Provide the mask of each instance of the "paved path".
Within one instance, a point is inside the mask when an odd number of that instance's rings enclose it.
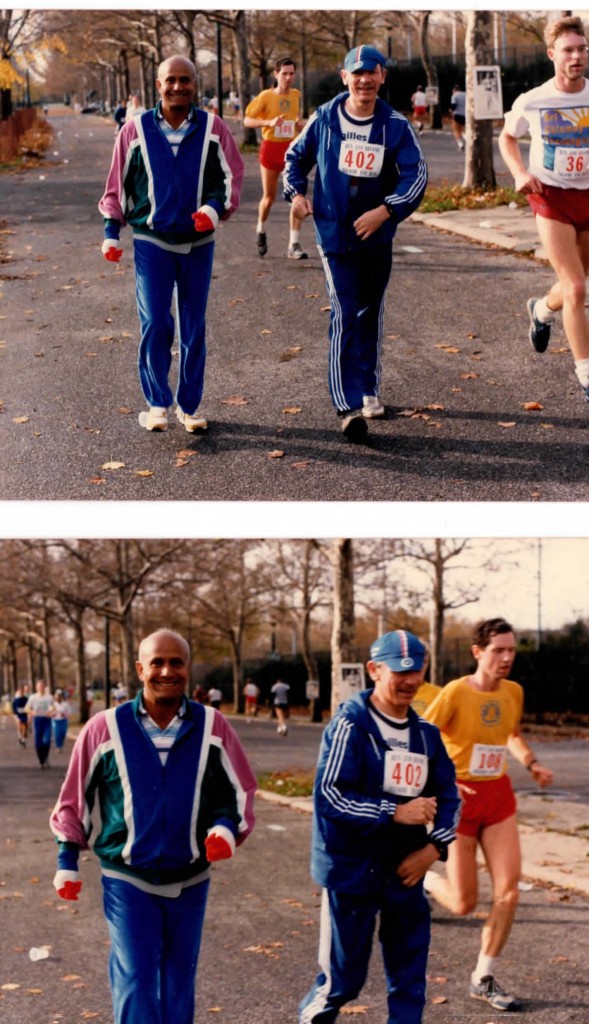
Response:
[[[344,443],[326,391],[327,303],[322,267],[312,246],[310,260],[297,264],[286,260],[287,207],[279,203],[269,223],[269,255],[261,261],[252,249],[259,187],[256,156],[247,154],[243,208],[220,232],[209,312],[209,360],[203,409],[212,424],[208,437],[196,441],[175,425],[163,436],[140,431],[135,418],[143,405],[135,370],[138,333],[128,232],[121,267],[109,266],[100,255],[101,228],[95,204],[102,190],[113,140],[112,127],[96,116],[54,116],[56,157],[39,171],[2,177],[8,232],[2,238],[11,258],[0,267],[5,303],[0,337],[1,409],[0,473],[4,500],[266,502],[284,501],[365,502],[579,501],[586,498],[589,472],[586,456],[588,412],[573,375],[571,358],[559,328],[547,356],[537,357],[528,346],[525,300],[548,285],[551,272],[536,262],[410,221],[400,228],[385,320],[383,395],[390,417],[372,426],[368,447]],[[446,140],[424,138],[424,149],[434,153]],[[310,245],[311,225],[304,228],[304,242]],[[124,463],[120,469],[103,469],[106,463]]]
[[[32,748],[18,748],[11,720],[0,717],[0,905],[2,909],[0,991],[0,1017],[4,1024],[70,1024],[91,1018],[98,1024],[113,1024],[107,978],[108,941],[101,908],[99,872],[94,854],[84,855],[81,864],[84,888],[79,903],[66,904],[55,896],[51,883],[55,866],[55,845],[46,825],[65,770],[53,754],[51,770],[39,772]],[[320,896],[308,873],[310,815],[260,799],[257,803],[257,826],[234,860],[215,866],[199,972],[196,1022],[214,1021],[223,1024],[295,1024],[296,1006],[315,974]],[[585,974],[589,900],[576,893],[549,886],[535,885],[521,893],[521,903],[509,946],[502,958],[501,981],[526,1000],[525,1012],[514,1018],[530,1024],[588,1024]],[[423,1024],[498,1024],[498,1016],[467,996],[468,975],[476,957],[482,915],[488,910],[488,883],[483,871],[481,901],[477,914],[457,921],[438,909],[434,912],[427,1007]],[[381,960],[376,947],[368,982],[355,1007],[367,1024],[381,1024],[386,1015]],[[50,946],[50,958],[32,963],[27,955],[30,947]]]

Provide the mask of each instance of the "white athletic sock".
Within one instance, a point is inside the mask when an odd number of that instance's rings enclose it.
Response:
[[[589,358],[579,360],[575,361],[575,373],[580,383],[583,387],[587,387],[589,384]]]
[[[545,297],[542,297],[536,304],[534,308],[534,317],[543,323],[549,323],[553,321],[555,316],[555,311],[549,308]]]
[[[296,243],[299,243],[300,239],[300,230],[290,229],[289,244],[292,245]]]
[[[258,220],[256,230],[257,233],[266,233],[266,221],[264,221]]]
[[[483,977],[494,976],[494,969],[497,958],[488,956],[481,951],[478,958],[477,964],[474,971],[473,970],[472,979],[473,983],[479,983]]]

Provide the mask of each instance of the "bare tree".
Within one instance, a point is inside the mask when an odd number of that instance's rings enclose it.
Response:
[[[335,713],[340,702],[341,665],[354,659],[355,624],[354,605],[354,574],[353,543],[351,539],[334,539],[329,549],[333,575],[333,619],[331,644],[332,676],[331,713]]]

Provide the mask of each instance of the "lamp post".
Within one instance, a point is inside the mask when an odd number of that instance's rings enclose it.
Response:
[[[106,612],[104,624],[104,669],[105,691],[105,707],[107,710],[110,706],[110,693],[111,689],[110,670],[110,618]],[[108,608],[107,604],[104,608]]]
[[[222,62],[222,26],[218,21],[216,35],[217,43],[217,86],[218,108],[218,115],[222,120],[223,116],[223,85]]]

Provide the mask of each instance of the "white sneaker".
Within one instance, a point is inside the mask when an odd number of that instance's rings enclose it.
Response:
[[[180,423],[184,425],[186,431],[190,433],[201,431],[205,431],[208,427],[207,420],[202,416],[197,415],[197,413],[190,415],[184,412],[178,406],[175,412]]]
[[[365,418],[374,418],[383,417],[385,413],[385,410],[378,396],[365,395],[363,398],[363,406],[362,413]]]
[[[138,421],[141,426],[150,431],[163,431],[167,429],[168,425],[168,416],[167,409],[162,407],[149,407],[148,411],[143,411],[139,414]]]
[[[300,243],[296,242],[291,244],[290,244],[287,252],[287,256],[289,259],[302,260],[306,260],[308,257],[307,253],[301,247]]]

